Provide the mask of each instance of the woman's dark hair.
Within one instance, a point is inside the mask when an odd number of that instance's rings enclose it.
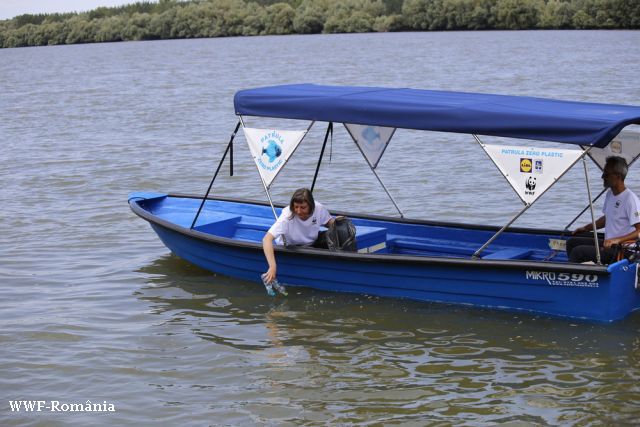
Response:
[[[289,207],[291,212],[289,219],[294,219],[295,215],[294,203],[301,204],[307,202],[310,208],[309,215],[313,214],[315,207],[315,202],[312,194],[310,190],[306,188],[302,188],[297,190],[296,190],[292,196]]]

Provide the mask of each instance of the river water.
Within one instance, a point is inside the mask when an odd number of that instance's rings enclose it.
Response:
[[[640,31],[526,31],[288,36],[117,43],[0,50],[1,213],[0,222],[0,425],[45,426],[126,425],[260,425],[547,426],[634,425],[640,417],[640,313],[610,327],[518,314],[296,288],[285,298],[269,298],[261,284],[217,275],[194,266],[169,253],[147,224],[129,211],[126,195],[134,191],[204,193],[235,125],[232,97],[240,89],[291,83],[400,87],[523,95],[583,101],[640,105]],[[521,202],[472,138],[465,136],[398,131],[377,170],[408,217],[503,225],[523,207]],[[316,197],[330,208],[396,216],[394,208],[342,129],[337,129],[316,183]],[[587,202],[583,169],[572,171],[516,222],[520,226],[563,228]],[[294,188],[310,185],[326,126],[317,123],[273,187],[273,199],[286,202]],[[235,150],[235,177],[229,178],[226,164],[212,191],[217,195],[266,199],[241,136]],[[61,410],[89,401],[111,411],[75,412]],[[41,411],[11,410],[15,401],[43,401]],[[640,192],[640,175],[632,170],[626,184]],[[251,119],[254,127],[294,126]],[[599,173],[590,165],[591,182],[599,191]]]

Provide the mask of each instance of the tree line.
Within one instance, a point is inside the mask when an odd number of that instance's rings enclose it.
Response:
[[[143,1],[116,7],[102,7],[86,12],[22,15],[0,22],[0,48],[103,42],[213,37],[297,34],[408,31],[483,30],[564,29],[640,29],[640,1],[636,0],[246,0],[160,0],[156,2]]]

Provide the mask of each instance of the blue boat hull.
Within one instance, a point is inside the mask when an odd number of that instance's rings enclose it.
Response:
[[[510,231],[492,247],[487,248],[488,256],[474,261],[467,253],[466,242],[472,249],[495,232],[489,227],[474,227],[441,223],[429,224],[379,217],[350,215],[364,238],[359,244],[360,253],[345,253],[305,248],[277,248],[278,279],[287,285],[312,287],[318,289],[414,299],[608,323],[620,320],[640,307],[640,294],[636,289],[637,265],[624,260],[610,266],[595,266],[566,264],[566,256],[559,255],[556,262],[542,262],[547,239],[560,236],[521,231]],[[259,282],[261,274],[268,269],[260,240],[273,217],[269,220],[270,208],[255,202],[208,200],[201,216],[193,230],[188,229],[200,202],[194,197],[169,197],[159,194],[133,193],[130,200],[131,210],[149,222],[162,241],[173,253],[190,262],[211,271],[238,278]],[[434,243],[443,241],[422,236],[442,236],[464,235],[472,237],[453,248],[444,247],[445,256],[429,255],[437,252]],[[380,229],[386,230],[384,245],[378,243],[376,234]],[[523,241],[523,234],[531,248],[516,248],[513,243]],[[525,259],[500,259],[517,253]],[[396,234],[410,230],[410,235]]]

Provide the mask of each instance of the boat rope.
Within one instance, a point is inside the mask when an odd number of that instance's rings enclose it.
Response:
[[[204,205],[212,187],[215,180],[225,159],[227,154],[231,150],[232,151],[233,141],[241,125],[241,121],[239,121],[231,137],[229,142],[216,171],[206,193],[190,228],[193,229]],[[231,177],[233,174],[233,169],[231,165]],[[232,153],[230,158],[232,161]]]
[[[638,252],[638,245],[636,240],[630,240],[622,243],[618,245],[613,245],[616,251],[614,254],[614,258],[616,262],[626,258],[626,253],[628,249],[629,252],[634,251]]]
[[[310,191],[312,194],[314,189],[316,181],[319,171],[321,163],[328,139],[330,134],[331,134],[331,139],[332,141],[333,129],[333,122],[329,122],[329,123],[323,144],[320,154],[316,170]]]
[[[333,131],[333,127],[332,123],[330,124],[331,128],[330,145],[330,164],[332,160],[332,149]]]
[[[556,250],[553,252],[547,257],[542,261],[545,262],[549,261],[556,256],[559,252],[559,250]]]

